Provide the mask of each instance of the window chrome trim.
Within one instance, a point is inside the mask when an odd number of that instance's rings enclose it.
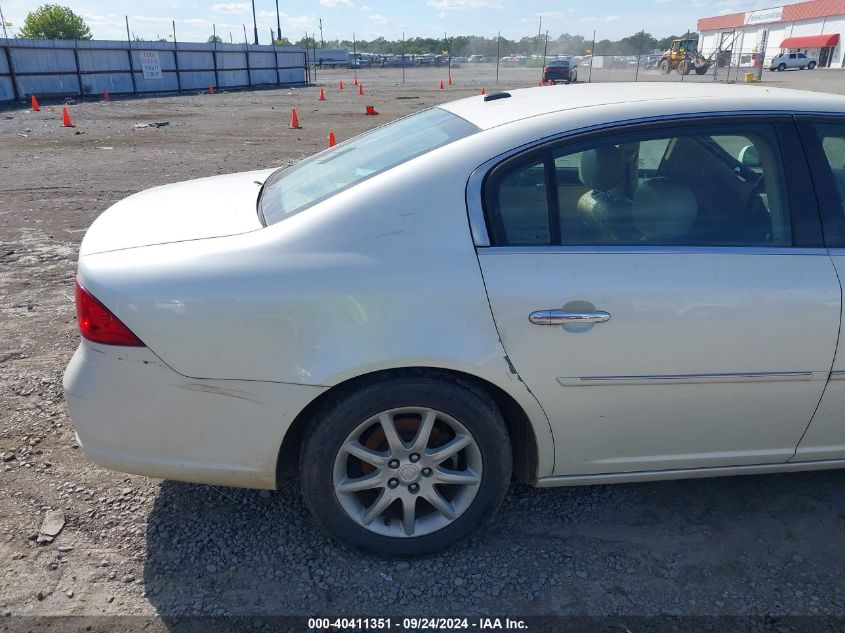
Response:
[[[828,250],[822,247],[801,247],[735,246],[638,246],[634,245],[624,246],[491,246],[478,251],[479,255],[528,254],[538,255],[549,254],[589,255],[594,254],[618,255],[647,254],[659,255],[678,254],[686,255],[695,254],[748,255],[818,255],[828,256]]]
[[[712,384],[735,383],[764,382],[782,382],[824,380],[828,380],[828,372],[795,371],[793,372],[755,372],[665,375],[619,376],[600,376],[558,377],[557,382],[564,387],[616,386],[623,385],[663,385],[686,384]]]
[[[625,133],[627,127],[653,124],[690,122],[700,120],[703,125],[712,123],[714,119],[740,119],[754,117],[764,117],[770,120],[787,117],[792,121],[796,117],[814,116],[843,117],[843,113],[819,112],[812,111],[800,112],[777,110],[745,110],[741,111],[719,111],[661,115],[603,123],[567,131],[534,140],[500,154],[484,162],[473,171],[468,180],[465,191],[465,199],[473,242],[476,247],[485,248],[491,247],[482,201],[483,185],[485,179],[492,169],[513,156],[564,140],[577,141],[579,137],[607,130],[621,131]],[[527,247],[533,254],[544,247]],[[639,247],[630,247],[639,253],[644,251]],[[748,249],[770,248],[769,247],[748,247]],[[516,247],[496,247],[511,249]]]
[[[831,371],[829,380],[834,381],[841,381],[845,380],[845,371],[839,370]]]

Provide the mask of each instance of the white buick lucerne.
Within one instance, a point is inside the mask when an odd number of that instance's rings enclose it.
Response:
[[[467,98],[394,121],[285,169],[227,175],[155,188],[120,201],[94,221],[81,246],[75,294],[82,342],[65,372],[66,399],[82,446],[92,460],[109,468],[168,479],[274,489],[284,465],[298,462],[303,496],[320,526],[356,546],[394,555],[433,553],[473,531],[498,510],[512,476],[540,487],[845,467],[845,350],[839,349],[845,264],[845,97],[754,87],[638,83],[536,88]]]

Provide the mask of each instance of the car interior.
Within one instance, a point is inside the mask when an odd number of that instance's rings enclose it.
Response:
[[[705,246],[788,245],[791,240],[781,169],[776,151],[766,138],[753,136],[710,136],[700,135],[602,145],[576,153],[554,153],[505,172],[498,180],[497,195],[492,196],[491,233],[496,244],[521,245],[701,245]],[[549,199],[547,186],[557,188],[556,199]],[[553,175],[545,170],[553,163]]]

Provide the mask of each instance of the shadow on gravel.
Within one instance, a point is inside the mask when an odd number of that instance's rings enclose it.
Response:
[[[845,471],[542,490],[515,484],[494,522],[469,541],[434,557],[412,560],[386,560],[366,555],[330,541],[311,521],[294,481],[275,493],[164,482],[147,525],[148,558],[143,572],[149,600],[172,630],[179,630],[185,616],[254,615],[428,616],[561,614],[566,615],[795,615],[845,615],[845,550],[840,539],[845,523]]]

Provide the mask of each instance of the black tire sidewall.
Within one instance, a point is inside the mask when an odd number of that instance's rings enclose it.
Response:
[[[438,379],[417,377],[395,379],[366,387],[332,404],[315,417],[304,437],[300,462],[300,480],[304,499],[315,519],[329,533],[355,547],[388,556],[419,556],[441,551],[475,531],[493,516],[503,501],[510,481],[512,462],[510,443],[501,415],[488,397],[460,384]],[[427,407],[444,412],[461,422],[473,436],[481,452],[483,463],[482,482],[469,508],[451,524],[436,532],[418,537],[392,538],[374,533],[359,525],[345,513],[334,493],[333,471],[336,455],[344,440],[361,422],[386,410],[406,406]]]

